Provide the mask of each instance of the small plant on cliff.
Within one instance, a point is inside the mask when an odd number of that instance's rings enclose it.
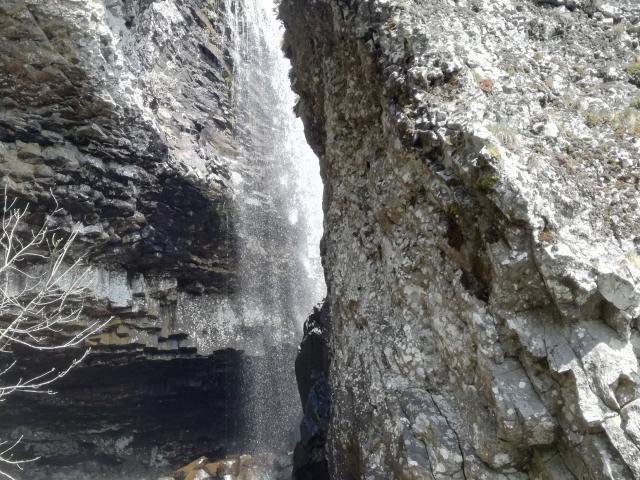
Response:
[[[626,70],[629,75],[633,77],[639,74],[640,74],[640,62],[638,62],[632,64],[628,66]]]
[[[494,190],[499,180],[497,176],[490,174],[486,173],[481,175],[476,181],[476,187],[480,190],[484,192],[490,192]]]
[[[519,133],[518,130],[504,123],[498,122],[491,124],[487,127],[490,132],[505,146],[509,148],[515,148],[518,144],[518,137]],[[499,152],[497,154],[499,157]]]
[[[81,267],[81,259],[70,260],[70,249],[77,235],[77,228],[71,234],[63,236],[49,227],[51,216],[59,213],[57,206],[36,231],[27,224],[32,215],[28,206],[19,207],[16,200],[9,200],[5,189],[0,228],[0,403],[15,393],[38,393],[53,394],[50,388],[53,383],[67,374],[88,355],[89,350],[85,349],[63,369],[46,368],[32,376],[25,375],[21,368],[18,351],[36,351],[43,355],[41,362],[47,364],[47,352],[81,347],[90,336],[98,332],[107,322],[94,321],[81,325],[81,318],[84,299],[87,295],[87,283],[89,270]],[[0,441],[0,477],[15,480],[15,471],[22,470],[25,464],[38,458],[18,458],[16,451],[21,441],[21,437],[11,440]]]
[[[611,120],[609,114],[606,110],[595,110],[591,111],[587,111],[583,113],[584,120],[586,125],[593,128],[599,126],[603,125],[607,125]]]

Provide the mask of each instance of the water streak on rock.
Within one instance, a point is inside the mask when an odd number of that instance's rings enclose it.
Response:
[[[248,357],[244,385],[247,401],[245,412],[245,437],[249,451],[289,450],[300,414],[293,370],[295,351],[308,310],[325,295],[318,248],[322,231],[321,186],[317,160],[305,141],[302,125],[293,114],[295,99],[289,85],[288,73],[290,66],[281,51],[282,30],[271,1],[249,0],[242,2],[226,1],[234,43],[232,56],[234,65],[235,135],[240,150],[230,161],[235,191],[235,204],[239,235],[242,240],[239,256],[239,290],[232,309],[246,331]]]

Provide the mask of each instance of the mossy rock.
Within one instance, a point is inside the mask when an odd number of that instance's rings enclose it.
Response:
[[[638,62],[628,66],[626,70],[629,76],[629,81],[633,84],[640,87],[640,62]]]
[[[496,175],[490,174],[482,174],[476,181],[476,187],[480,190],[485,192],[489,192],[494,190],[497,184],[499,179]]]

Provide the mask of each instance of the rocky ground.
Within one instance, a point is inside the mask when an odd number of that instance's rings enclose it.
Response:
[[[273,454],[257,454],[252,456],[248,455],[231,456],[217,461],[212,461],[206,457],[202,457],[179,469],[172,476],[162,477],[157,480],[283,480],[291,478],[291,459],[287,457],[278,457]]]
[[[352,2],[283,0],[280,11],[288,32],[285,48],[294,65],[293,88],[301,97],[297,110],[305,122],[308,139],[320,157],[325,188],[324,266],[327,277],[332,324],[330,346],[333,407],[327,447],[332,478],[544,479],[619,479],[640,477],[639,401],[640,307],[640,115],[638,81],[640,6],[634,1],[439,0],[431,2],[384,0]]]

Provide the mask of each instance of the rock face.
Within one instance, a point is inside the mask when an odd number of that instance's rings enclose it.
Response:
[[[55,384],[56,395],[23,395],[10,397],[0,410],[3,438],[24,435],[24,444],[17,456],[21,458],[42,457],[35,465],[27,465],[18,478],[64,480],[106,480],[127,479],[156,480],[158,473],[170,470],[196,454],[205,452],[213,456],[224,456],[227,452],[240,450],[242,402],[241,380],[243,359],[240,353],[234,350],[220,351],[206,357],[186,355],[168,360],[149,355],[144,358],[132,348],[130,353],[118,355],[108,349],[94,354],[71,374]],[[69,355],[49,356],[46,365],[64,368],[70,363]],[[21,366],[30,372],[42,367],[43,359],[36,355],[32,362],[21,361]]]
[[[176,466],[202,454],[223,455],[234,448],[241,406],[239,373],[244,364],[239,352],[249,335],[220,307],[237,289],[238,239],[228,158],[234,154],[233,70],[228,13],[223,3],[204,0],[119,0],[77,1],[3,0],[0,4],[0,172],[9,194],[31,204],[30,224],[38,227],[57,201],[61,212],[47,221],[62,232],[80,229],[72,257],[83,254],[92,268],[84,316],[88,319],[112,320],[101,334],[90,340],[94,351],[87,361],[56,386],[58,396],[12,396],[3,404],[0,437],[8,441],[24,435],[23,444],[30,454],[47,459],[29,466],[29,478],[146,478],[153,470]],[[77,352],[60,357],[18,352],[22,374],[32,376],[53,364],[64,366]]]
[[[293,378],[295,350],[305,313],[325,294],[316,246],[322,219],[309,169],[316,175],[317,163],[291,110],[294,102],[287,75],[289,66],[280,49],[282,33],[270,3],[259,0],[0,0],[0,183],[19,205],[30,205],[24,233],[45,223],[61,235],[78,232],[69,261],[82,257],[90,269],[81,323],[109,321],[105,329],[87,341],[93,349],[85,361],[54,386],[57,395],[10,395],[0,410],[0,442],[21,439],[22,458],[43,457],[29,466],[24,478],[69,480],[153,479],[201,455],[216,459],[241,453],[275,453],[294,444],[295,425],[300,416]],[[3,367],[16,357],[13,375],[31,379],[52,367],[63,369],[82,353],[76,350],[41,355],[20,350],[0,356],[0,386],[8,380]],[[291,466],[280,463],[272,466],[280,475]],[[53,339],[64,340],[67,331],[51,333]],[[24,265],[26,271],[42,269],[42,265]]]
[[[229,144],[231,122],[228,65],[220,49],[224,43],[224,19],[212,9],[204,11],[200,2],[185,2],[179,7],[173,2],[104,1],[89,4],[72,1],[43,2],[19,0],[4,2],[0,8],[0,98],[0,170],[10,192],[35,205],[34,224],[58,201],[61,214],[50,221],[64,231],[78,224],[80,233],[76,247],[95,267],[91,284],[95,317],[117,317],[97,345],[134,344],[175,351],[180,341],[159,344],[172,333],[188,330],[187,325],[175,325],[187,316],[182,313],[197,310],[202,297],[233,291],[235,256],[228,173],[222,159]]]
[[[637,2],[470,0],[399,1],[283,0],[279,10],[288,31],[285,50],[293,62],[293,89],[301,96],[297,110],[305,123],[308,140],[320,158],[325,190],[324,264],[329,294],[332,408],[328,453],[333,479],[625,479],[640,478],[640,330],[640,180],[638,80],[640,9]]]
[[[79,221],[82,239],[95,262],[109,265],[112,273],[116,266],[153,277],[153,272],[169,273],[181,287],[202,291],[215,285],[233,284],[233,244],[228,212],[228,175],[220,155],[229,146],[224,134],[230,129],[228,66],[219,48],[224,42],[224,23],[219,16],[210,22],[199,2],[187,2],[179,7],[173,2],[104,1],[87,5],[73,1],[45,2],[14,0],[3,2],[0,12],[2,43],[0,90],[3,105],[0,126],[2,172],[11,191],[20,194],[46,212],[56,198],[64,212],[56,219],[62,228]],[[128,288],[115,272],[107,282],[120,283],[109,290]],[[128,290],[140,290],[129,283]],[[133,295],[121,290],[120,296]]]
[[[293,480],[324,480],[328,478],[328,467],[325,449],[330,416],[331,398],[328,380],[329,370],[329,346],[330,322],[328,304],[324,303],[321,308],[316,308],[305,323],[304,334],[296,360],[295,368],[298,387],[304,415],[300,427],[300,439],[294,451]]]

